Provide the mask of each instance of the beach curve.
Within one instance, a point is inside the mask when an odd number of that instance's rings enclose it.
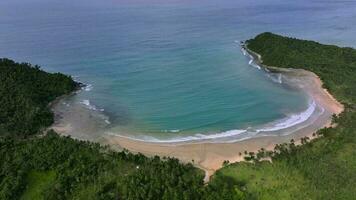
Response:
[[[190,142],[153,142],[141,141],[117,135],[109,134],[103,134],[94,133],[95,137],[92,135],[80,134],[74,135],[68,132],[76,132],[67,130],[73,128],[68,124],[55,123],[51,128],[64,135],[70,135],[75,138],[95,141],[112,146],[115,149],[121,150],[125,148],[133,152],[139,152],[149,156],[156,155],[170,157],[175,157],[179,159],[183,162],[191,162],[198,167],[202,169],[206,172],[206,176],[204,180],[208,181],[210,176],[217,170],[221,168],[224,161],[228,160],[230,163],[244,160],[242,152],[256,152],[262,148],[269,150],[273,150],[275,145],[288,142],[292,139],[297,142],[304,137],[314,138],[313,133],[324,127],[330,127],[333,114],[339,115],[344,109],[343,105],[336,100],[323,86],[321,79],[315,73],[301,69],[294,69],[266,66],[262,64],[262,60],[260,55],[242,46],[256,62],[258,66],[262,66],[267,72],[272,71],[280,73],[290,81],[294,81],[294,84],[299,84],[304,92],[308,94],[316,105],[320,106],[323,110],[322,114],[318,116],[310,123],[288,134],[281,134],[276,136],[260,135],[257,137],[247,138],[241,141],[225,142],[219,142],[199,141],[194,143]],[[87,127],[88,121],[93,120],[89,112],[81,110],[80,112],[88,112],[88,118],[81,119],[85,125],[75,130],[94,130],[98,131],[98,129],[92,129]],[[95,125],[91,124],[90,127],[95,127],[106,126],[103,124]],[[58,113],[58,110],[54,109],[55,113]]]

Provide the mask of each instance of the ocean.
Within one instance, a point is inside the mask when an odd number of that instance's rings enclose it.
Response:
[[[219,1],[205,0],[190,1],[186,0],[43,0],[12,0],[0,2],[0,57],[6,57],[21,62],[28,62],[42,66],[44,70],[69,74],[75,79],[88,85],[81,91],[67,100],[66,105],[81,106],[100,115],[106,126],[102,128],[102,134],[114,134],[141,140],[163,142],[200,140],[222,138],[230,139],[247,132],[257,134],[264,130],[279,130],[293,126],[307,119],[315,109],[315,105],[303,92],[283,83],[287,78],[280,74],[271,74],[261,70],[241,48],[239,43],[260,33],[268,31],[288,36],[314,40],[324,43],[356,47],[356,1],[285,1],[281,0],[249,1],[223,0]]]

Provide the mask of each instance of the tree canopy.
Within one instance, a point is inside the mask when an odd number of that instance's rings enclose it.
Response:
[[[254,163],[235,163],[227,166],[218,171],[214,179],[224,178],[228,177],[236,181],[244,182],[246,191],[254,197],[258,199],[344,199],[354,199],[356,195],[356,101],[356,50],[351,48],[342,48],[332,45],[324,45],[316,42],[286,37],[270,33],[263,33],[247,41],[247,48],[261,55],[264,65],[285,68],[301,68],[314,72],[321,78],[329,92],[345,105],[345,111],[333,120],[337,127],[320,129],[317,133],[320,137],[311,141],[306,138],[302,140],[303,145],[296,145],[293,140],[289,143],[277,145],[274,152],[267,152],[261,151],[256,155],[252,155],[248,157]],[[272,156],[272,163],[264,161],[259,161],[258,156],[268,155]]]
[[[133,154],[127,151],[116,152],[98,144],[60,136],[51,130],[44,136],[33,135],[25,139],[13,136],[41,133],[41,129],[50,125],[53,121],[53,116],[48,107],[48,103],[57,97],[72,92],[78,85],[68,76],[59,73],[49,74],[30,64],[20,64],[7,59],[0,59],[0,199],[155,199],[278,199],[354,199],[356,195],[356,92],[356,50],[285,37],[270,33],[263,33],[247,41],[247,47],[262,56],[263,64],[277,67],[302,68],[316,73],[323,81],[326,88],[339,100],[345,104],[345,111],[333,120],[339,125],[335,128],[323,128],[316,133],[321,136],[313,141],[303,138],[303,145],[297,145],[293,142],[277,145],[273,152],[260,151],[256,153],[246,152],[249,162],[231,163],[225,162],[225,166],[214,174],[213,178],[207,186],[203,184],[203,172],[189,163],[184,164],[173,158],[146,157],[141,154]],[[259,159],[271,155],[272,163]]]
[[[17,63],[8,59],[0,59],[0,110],[0,132],[2,135],[7,134],[14,134],[24,136],[36,133],[42,128],[49,126],[53,123],[53,115],[48,106],[49,103],[59,96],[70,93],[72,91],[79,85],[70,78],[71,77],[58,73],[50,74],[41,70],[39,66],[33,66],[27,63]]]
[[[261,55],[263,60],[263,64],[270,66],[274,66],[284,68],[299,68],[308,70],[314,72],[320,77],[324,84],[324,87],[327,89],[342,102],[350,104],[354,104],[356,101],[356,50],[348,47],[338,47],[334,45],[325,45],[317,42],[286,37],[267,32],[259,35],[252,39],[247,41],[247,47]]]
[[[42,71],[39,66],[33,66],[27,63],[17,63],[8,59],[0,59],[0,155],[0,199],[129,199],[154,199],[215,199],[219,197],[232,197],[239,189],[234,186],[218,183],[204,188],[203,181],[204,173],[189,163],[184,164],[173,158],[161,158],[157,156],[149,158],[141,154],[132,154],[127,151],[115,152],[97,143],[82,141],[60,136],[50,130],[43,136],[39,136],[34,133],[42,133],[41,129],[50,125],[53,121],[53,116],[47,104],[60,96],[68,94],[75,90],[79,85],[73,81],[71,77],[58,73],[52,74]]]

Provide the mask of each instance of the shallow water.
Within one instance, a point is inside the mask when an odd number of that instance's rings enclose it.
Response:
[[[310,101],[301,92],[281,83],[283,76],[266,74],[252,63],[249,64],[250,58],[241,51],[238,42],[253,37],[260,32],[269,31],[291,36],[309,39],[345,46],[356,46],[356,2],[304,1],[293,2],[277,1],[264,1],[258,2],[225,0],[221,1],[201,0],[197,1],[151,0],[146,1],[130,0],[109,0],[105,1],[93,0],[29,0],[0,1],[0,56],[41,65],[47,70],[64,72],[71,75],[78,80],[88,84],[87,88],[68,102],[82,106],[106,114],[107,131],[132,137],[155,140],[217,138],[234,134],[242,134],[245,130],[275,122],[269,129],[287,124],[291,125],[303,117],[310,107]]]

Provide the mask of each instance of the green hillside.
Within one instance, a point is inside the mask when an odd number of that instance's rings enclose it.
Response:
[[[333,199],[355,199],[356,195],[356,115],[355,111],[356,105],[356,50],[349,48],[342,48],[331,45],[325,45],[315,42],[285,37],[270,33],[263,33],[247,41],[247,47],[262,56],[263,64],[270,66],[286,68],[302,68],[316,73],[323,81],[325,86],[335,97],[346,105],[346,110],[334,121],[338,124],[337,128],[322,129],[317,133],[323,136],[302,146],[296,146],[292,144],[281,146],[276,150],[272,159],[273,163],[265,162],[256,162],[252,164],[242,163],[232,164],[222,169],[216,174],[214,181],[223,178],[229,177],[236,181],[243,182],[248,192],[257,199]]]
[[[321,137],[310,142],[305,140],[303,146],[297,146],[293,143],[280,145],[272,153],[272,163],[252,157],[253,162],[246,162],[229,164],[217,172],[207,186],[203,184],[204,173],[192,165],[179,163],[177,159],[156,157],[148,158],[140,154],[135,155],[126,151],[115,152],[96,143],[75,140],[68,137],[62,137],[51,131],[44,136],[38,135],[53,122],[53,116],[47,105],[58,96],[72,92],[78,86],[70,77],[60,74],[50,74],[28,64],[19,64],[7,59],[0,59],[0,172],[0,199],[145,199],[212,199],[333,199],[355,199],[356,193],[356,50],[321,44],[314,42],[289,38],[269,33],[264,33],[248,41],[247,47],[262,55],[263,64],[280,67],[303,68],[314,72],[321,77],[327,89],[339,100],[345,104],[345,111],[333,121],[339,125],[335,128],[322,129],[318,133]]]
[[[7,59],[0,59],[0,131],[1,135],[8,134],[22,136],[27,136],[38,132],[41,128],[45,128],[53,123],[53,115],[47,105],[57,97],[72,92],[78,85],[70,77],[59,73],[51,74],[40,70],[39,66],[33,66],[27,63],[15,63],[14,61]]]
[[[204,172],[188,164],[181,164],[177,159],[156,157],[148,158],[140,154],[135,155],[126,151],[120,152],[114,152],[107,148],[95,143],[80,141],[65,137],[61,137],[52,131],[41,137],[42,129],[53,123],[53,115],[48,106],[49,102],[60,96],[74,91],[78,86],[70,77],[58,73],[52,74],[40,70],[38,66],[22,63],[22,64],[6,59],[0,59],[0,66],[0,128],[0,199],[100,199],[155,199],[213,199],[225,197],[231,199],[233,195],[241,195],[241,191],[233,184],[219,183],[205,187],[203,183]]]

